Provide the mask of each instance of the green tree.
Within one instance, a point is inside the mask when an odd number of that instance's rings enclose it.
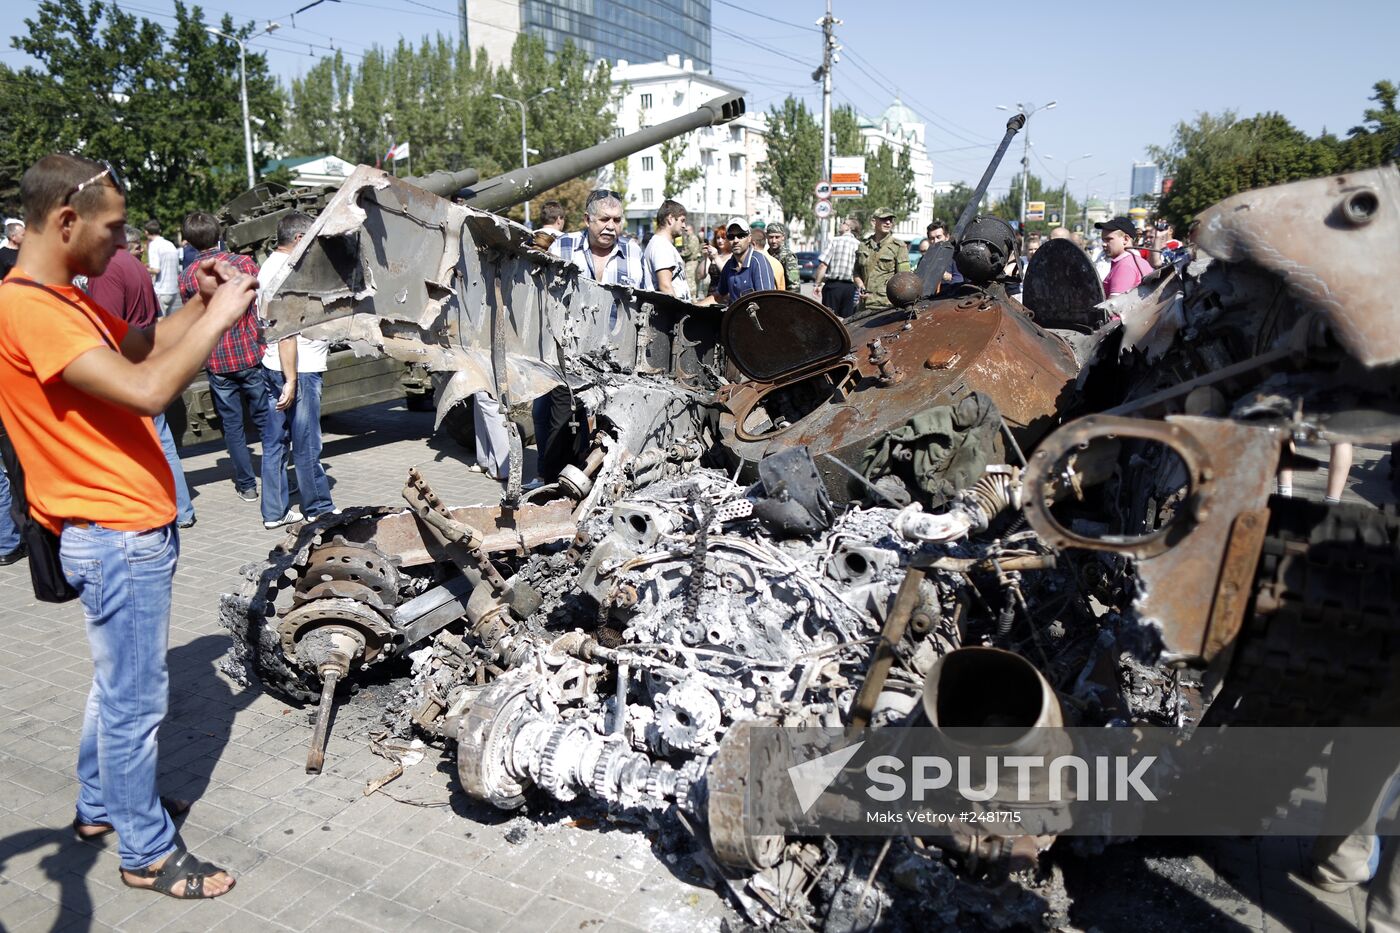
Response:
[[[684,157],[687,147],[684,136],[663,142],[660,148],[660,154],[664,170],[663,195],[669,198],[676,198],[695,182],[703,176],[703,169],[698,166],[679,167],[679,163]]]
[[[963,183],[957,183],[947,192],[935,195],[932,201],[932,214],[931,219],[940,219],[949,225],[949,234],[957,222],[964,208],[974,193],[971,187]]]
[[[803,102],[789,95],[780,106],[771,107],[768,114],[768,157],[758,168],[760,188],[776,200],[786,222],[800,221],[808,230],[815,228],[812,191],[819,179],[822,148],[820,128]]]
[[[888,143],[881,143],[874,153],[866,156],[867,191],[865,196],[856,200],[856,206],[868,217],[870,211],[886,206],[894,212],[896,223],[903,221],[918,209],[918,197],[914,185],[909,153],[907,148],[901,148],[897,156]]]
[[[854,109],[848,105],[843,105],[833,109],[831,122],[832,138],[832,155],[837,156],[851,156],[860,155],[865,152],[865,142],[860,132],[859,119]]]
[[[1072,226],[1071,220],[1080,214],[1081,205],[1073,195],[1067,193],[1063,185],[1052,188],[1038,176],[1032,173],[1027,177],[1028,201],[1045,201],[1045,219],[1040,221],[1027,221],[1026,232],[1048,233],[1056,224],[1050,221],[1051,215],[1059,215],[1064,208],[1064,215],[1060,219],[1060,225]],[[1012,176],[1010,188],[1006,196],[993,204],[990,213],[1007,220],[1016,221],[1020,219],[1021,189],[1021,173]]]
[[[1364,123],[1349,130],[1347,141],[1338,145],[1338,171],[1349,171],[1374,167],[1389,159],[1395,159],[1400,148],[1400,113],[1397,109],[1397,97],[1400,91],[1394,82],[1383,80],[1373,85],[1373,94],[1369,99],[1377,105],[1365,110],[1363,115]]]
[[[41,64],[16,71],[0,66],[0,113],[6,114],[7,132],[0,135],[0,192],[13,191],[23,170],[47,152],[68,151],[113,162],[128,185],[128,210],[135,221],[152,215],[172,229],[193,209],[215,209],[246,187],[237,46],[207,34],[201,9],[175,2],[173,32],[98,0],[41,0],[24,33],[12,42]],[[261,166],[281,135],[282,95],[260,54],[246,56],[250,112],[257,121],[254,161]],[[217,27],[230,34],[248,35],[252,27],[238,28],[227,15]]]
[[[1148,151],[1153,154],[1160,152],[1167,156],[1174,182],[1170,191],[1160,199],[1157,210],[1182,230],[1198,212],[1227,197],[1243,191],[1334,172],[1339,161],[1337,147],[1325,139],[1314,139],[1296,128],[1279,113],[1267,113],[1240,120],[1228,112],[1217,117],[1201,114],[1193,124],[1179,123],[1169,146]]]
[[[493,67],[481,49],[476,56],[439,34],[414,46],[401,39],[392,49],[372,48],[353,69],[339,56],[324,58],[292,86],[287,138],[296,155],[330,152],[355,162],[375,164],[395,142],[410,142],[414,174],[474,167],[485,177],[520,167],[520,109],[513,103],[492,98],[493,93],[526,102],[526,132],[529,145],[539,152],[532,164],[598,144],[611,132],[617,99],[606,63],[595,66],[572,43],[550,58],[541,39],[523,35],[516,41],[509,66]],[[524,206],[516,206],[508,216],[521,217]],[[539,97],[548,86],[555,91]]]

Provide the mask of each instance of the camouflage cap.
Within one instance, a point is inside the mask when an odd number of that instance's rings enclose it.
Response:
[[[871,214],[872,219],[881,219],[886,218],[893,219],[895,215],[894,211],[886,207],[882,207],[875,209]]]
[[[768,225],[766,229],[768,233],[777,233],[781,235],[786,236],[788,233],[786,226],[780,222],[773,222]]]

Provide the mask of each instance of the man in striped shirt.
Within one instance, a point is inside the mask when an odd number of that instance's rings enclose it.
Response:
[[[623,207],[621,196],[616,192],[598,188],[590,194],[586,202],[584,230],[560,236],[550,247],[550,253],[579,269],[584,276],[600,283],[651,289],[651,284],[647,281],[641,250],[635,240],[623,233]]]

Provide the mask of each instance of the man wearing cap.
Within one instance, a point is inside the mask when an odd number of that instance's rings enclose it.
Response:
[[[750,226],[750,247],[752,251],[761,256],[768,262],[773,271],[777,290],[786,290],[786,276],[782,266],[775,256],[768,253],[767,248],[767,227],[765,221],[759,219],[752,222]]]
[[[872,235],[862,242],[857,258],[855,279],[857,287],[864,292],[861,305],[862,310],[877,310],[893,307],[886,294],[887,283],[896,273],[909,270],[908,250],[905,244],[893,236],[894,212],[882,206],[872,213]]]
[[[766,227],[768,254],[778,261],[783,270],[786,283],[786,290],[790,292],[798,292],[800,288],[800,266],[794,254],[786,247],[787,229],[781,222],[774,222]]]
[[[713,289],[705,303],[730,303],[752,292],[777,289],[776,278],[771,265],[766,261],[766,254],[755,254],[751,244],[749,227],[742,218],[731,218],[727,225],[726,234],[731,244],[731,252],[728,260],[715,278]]]
[[[1110,268],[1104,281],[1104,290],[1107,298],[1132,291],[1140,284],[1144,276],[1152,272],[1152,267],[1133,247],[1135,227],[1127,217],[1120,216],[1094,225],[1100,231],[1105,254],[1110,263]]]

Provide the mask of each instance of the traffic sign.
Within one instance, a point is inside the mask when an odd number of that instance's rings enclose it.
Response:
[[[816,198],[820,200],[825,200],[829,198],[831,194],[831,185],[827,182],[820,182],[816,184],[814,191]]]
[[[830,200],[818,200],[815,205],[815,214],[818,219],[824,219],[830,216],[832,212],[832,206]]]
[[[1026,216],[1026,221],[1043,221],[1046,213],[1046,202],[1042,201],[1028,201],[1027,205]]]

